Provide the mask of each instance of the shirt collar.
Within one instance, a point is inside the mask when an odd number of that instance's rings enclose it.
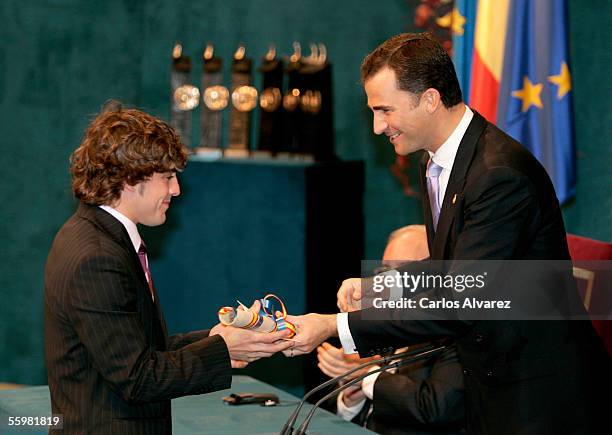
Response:
[[[460,121],[457,126],[451,134],[435,153],[429,152],[431,159],[438,165],[445,169],[451,170],[461,141],[473,117],[473,113],[469,107],[465,106],[466,109],[461,120]]]
[[[142,241],[141,237],[138,232],[136,224],[127,217],[115,209],[109,206],[105,205],[100,205],[99,207],[109,213],[123,224],[128,234],[136,252],[138,252]]]

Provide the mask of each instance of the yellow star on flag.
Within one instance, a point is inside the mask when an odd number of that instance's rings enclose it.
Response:
[[[523,88],[519,90],[513,91],[511,95],[522,100],[522,112],[526,112],[532,104],[533,105],[541,109],[543,107],[540,95],[543,85],[540,83],[535,85],[531,83],[527,76],[524,76],[523,84]]]
[[[562,62],[561,67],[560,73],[557,75],[548,76],[548,81],[557,85],[558,86],[557,97],[559,99],[563,98],[571,89],[571,78],[568,66],[567,66],[566,62]]]
[[[451,13],[449,13],[435,20],[440,27],[447,28],[451,27],[453,34],[458,35],[464,35],[464,26],[467,19],[463,16],[462,16],[457,8],[454,8]]]

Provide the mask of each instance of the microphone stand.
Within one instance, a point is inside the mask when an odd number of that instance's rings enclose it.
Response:
[[[427,358],[446,349],[446,346],[442,345],[443,346],[436,347],[423,351],[419,348],[416,355],[404,355],[409,352],[385,357],[394,360],[400,360],[385,365],[358,377],[344,384],[333,390],[318,401],[309,412],[301,425],[293,435],[305,435],[308,426],[316,411],[320,406],[324,402],[330,398],[335,396],[347,388],[361,381],[365,378],[373,374],[381,372],[390,369],[395,368]]]
[[[328,386],[334,384],[355,372],[367,367],[374,365],[385,365],[390,361],[412,356],[424,352],[423,347],[417,348],[419,349],[410,350],[397,354],[391,355],[364,363],[348,371],[317,386],[306,393],[296,408],[287,420],[280,432],[279,435],[291,435],[294,430],[293,424],[294,425],[303,406],[307,399],[315,393]],[[432,345],[424,347],[428,350],[436,348]]]

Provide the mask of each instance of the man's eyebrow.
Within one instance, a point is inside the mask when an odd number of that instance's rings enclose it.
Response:
[[[387,110],[391,109],[391,106],[385,105],[376,105],[371,107],[372,110]]]

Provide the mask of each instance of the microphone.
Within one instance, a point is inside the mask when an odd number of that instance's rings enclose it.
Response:
[[[293,424],[294,425],[303,406],[307,399],[315,393],[328,386],[334,384],[355,372],[367,367],[374,365],[384,365],[393,360],[399,359],[419,354],[419,353],[423,352],[424,347],[417,348],[419,349],[410,350],[397,354],[391,355],[364,363],[344,373],[317,386],[306,393],[296,408],[287,420],[280,432],[280,435],[291,435],[294,430]],[[432,344],[425,346],[426,351],[435,347]]]
[[[361,381],[365,378],[373,374],[378,373],[393,368],[397,368],[407,364],[413,363],[420,360],[425,359],[443,351],[447,347],[444,345],[437,347],[433,347],[423,352],[421,347],[416,355],[407,355],[401,354],[389,356],[395,361],[371,371],[370,371],[336,388],[319,400],[312,408],[307,415],[302,424],[296,432],[294,432],[294,435],[305,435],[308,426],[316,411],[320,406],[324,402],[330,398],[335,396],[345,389]]]

